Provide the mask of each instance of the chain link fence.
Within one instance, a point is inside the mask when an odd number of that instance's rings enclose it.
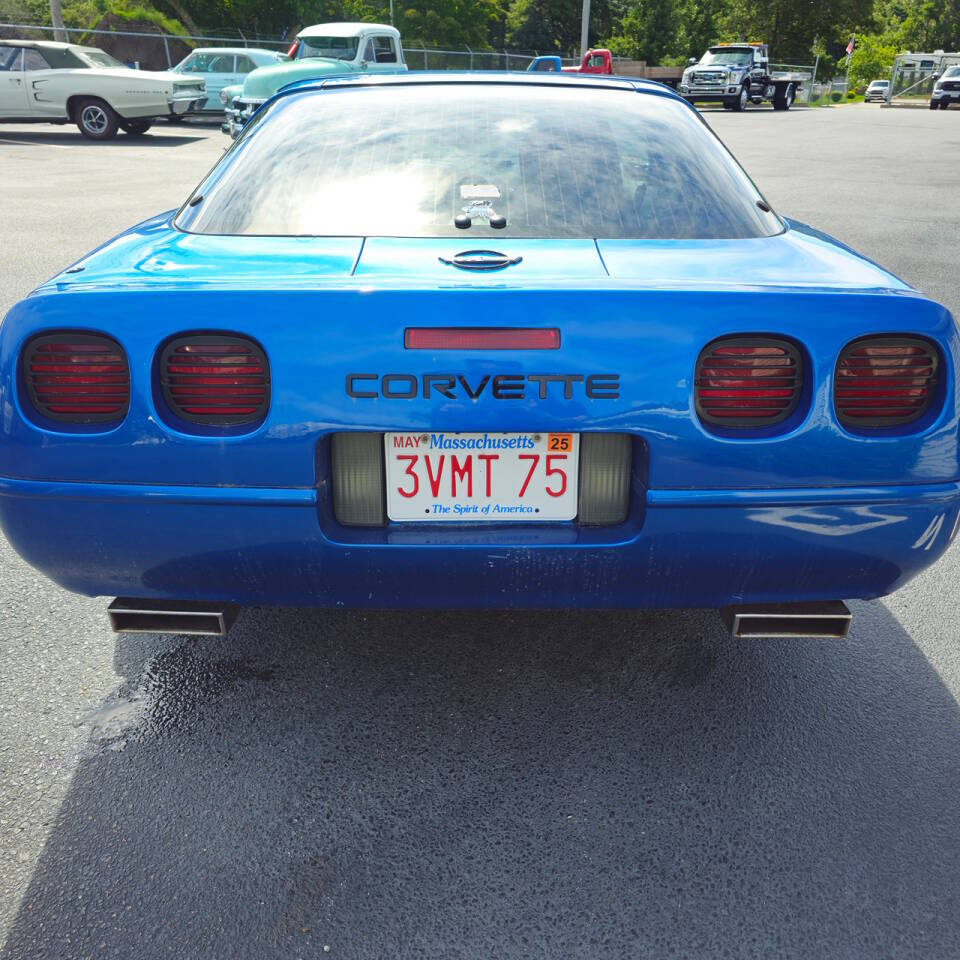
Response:
[[[154,30],[103,29],[99,26],[91,29],[71,27],[62,29],[70,42],[99,47],[122,62],[145,69],[162,70],[176,65],[196,47],[250,47],[286,51],[294,40],[292,35],[286,38],[248,34],[226,30],[210,35],[182,35],[165,33],[158,28]],[[412,70],[526,70],[533,59],[549,51],[523,50],[474,50],[467,46],[457,49],[441,49],[404,45],[403,50],[407,65]],[[0,39],[55,39],[56,29],[43,24],[0,23]],[[562,58],[564,63],[579,63],[568,58]]]

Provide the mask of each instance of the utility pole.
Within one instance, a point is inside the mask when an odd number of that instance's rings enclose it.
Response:
[[[390,23],[392,27],[394,24],[394,4],[393,0],[390,0],[389,8],[390,12]]]
[[[582,9],[581,40],[581,49],[580,51],[581,59],[585,56],[588,50],[588,38],[591,0],[583,0]]]
[[[64,24],[62,15],[61,0],[50,0],[50,5],[51,23],[54,28],[54,39],[59,42],[68,42],[68,36],[64,28]]]

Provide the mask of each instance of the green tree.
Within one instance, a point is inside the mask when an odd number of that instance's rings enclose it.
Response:
[[[872,24],[873,0],[832,0],[828,2],[804,2],[800,0],[729,0],[721,25],[722,39],[767,41],[771,55],[777,62],[810,63],[812,46],[816,37],[833,38],[844,37],[843,47],[852,33],[867,24]]]
[[[718,42],[718,16],[723,10],[723,4],[712,3],[708,0],[679,0],[679,26],[672,59],[679,63],[683,63],[691,57],[700,57],[708,47]]]
[[[582,0],[513,0],[508,11],[506,42],[511,48],[546,52],[579,53],[581,26]],[[613,22],[609,0],[592,0],[589,43],[594,46],[600,37],[611,36]]]
[[[722,5],[708,0],[680,0],[674,4],[666,0],[640,0],[629,7],[617,26],[607,45],[618,55],[643,60],[652,65],[681,64],[691,57],[699,58],[708,47],[716,42],[718,33],[717,12],[723,9]]]
[[[900,50],[931,51],[938,49],[955,50],[960,43],[960,2],[956,0],[878,0],[874,12],[875,27],[885,41]]]
[[[677,44],[680,20],[678,8],[674,0],[638,0],[629,9],[620,24],[618,33],[611,37],[608,45],[614,54],[659,65],[665,57],[674,54]]]
[[[395,23],[405,43],[419,44],[438,47],[468,45],[476,50],[487,46],[491,25],[496,22],[500,11],[496,0],[410,0],[405,4],[399,0],[395,5]]]
[[[894,46],[886,44],[878,37],[866,35],[858,37],[854,52],[850,57],[849,72],[850,89],[864,85],[875,79],[889,77],[897,51]]]

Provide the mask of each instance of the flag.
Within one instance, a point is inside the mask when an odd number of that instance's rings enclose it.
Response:
[[[851,55],[854,50],[855,46],[855,35],[853,35],[850,40],[846,48],[846,53],[848,57]]]

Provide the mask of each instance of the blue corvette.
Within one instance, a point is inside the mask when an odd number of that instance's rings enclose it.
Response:
[[[184,205],[130,229],[46,283],[13,308],[0,327],[0,523],[24,559],[70,591],[123,598],[112,607],[117,629],[222,632],[233,606],[251,604],[405,607],[728,607],[737,633],[844,633],[848,616],[841,600],[887,595],[938,558],[956,534],[960,496],[956,374],[960,344],[950,312],[835,240],[777,215],[691,107],[664,87],[645,81],[541,75],[420,75],[337,78],[294,85],[271,99]]]

